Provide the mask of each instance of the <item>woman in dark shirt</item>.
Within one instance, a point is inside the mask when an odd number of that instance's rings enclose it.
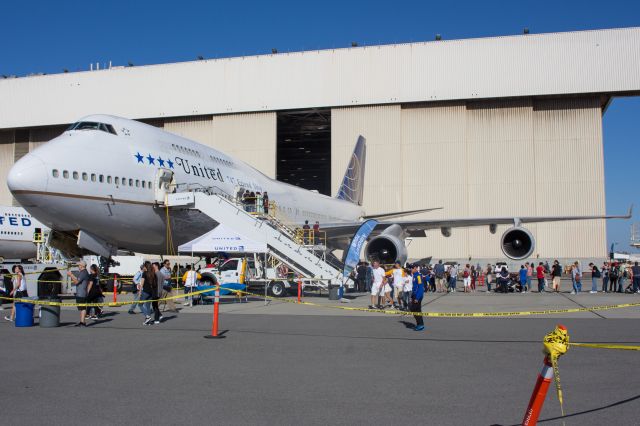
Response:
[[[141,289],[141,295],[140,300],[145,301],[157,298],[157,279],[150,262],[145,262],[143,275],[140,282]],[[153,324],[153,320],[151,316],[151,302],[145,302],[142,306],[142,311],[145,316],[144,325],[149,325]]]

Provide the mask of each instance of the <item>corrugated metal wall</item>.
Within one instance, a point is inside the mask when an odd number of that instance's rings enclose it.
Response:
[[[65,129],[65,126],[50,126],[30,129],[29,151],[32,151],[39,146],[53,139],[63,133]]]
[[[374,213],[388,211],[398,211],[402,205],[403,170],[402,151],[401,107],[397,105],[387,106],[341,108],[332,110],[331,123],[332,127],[331,144],[332,183],[331,190],[332,195],[336,194],[344,174],[359,135],[365,135],[367,142],[364,194],[364,204],[368,212]]]
[[[10,169],[14,163],[14,130],[8,131],[0,131],[0,176],[2,176],[2,181],[0,185],[0,205],[7,206],[12,205],[13,198],[6,184],[6,177]]]
[[[405,219],[460,217],[580,215],[605,214],[603,156],[600,100],[596,97],[556,100],[535,100],[528,99],[438,103],[403,108],[392,106],[343,108],[332,110],[332,190],[336,192],[358,133],[367,137],[367,161],[364,205],[368,213],[435,207],[445,207],[440,211],[411,216]],[[538,242],[533,257],[548,258],[573,256],[585,258],[606,256],[606,237],[604,221],[527,225]],[[444,238],[439,231],[430,231],[427,238],[414,239],[409,248],[411,257],[433,256],[447,258],[501,258],[500,238],[507,226],[501,226],[496,234],[491,235],[486,227],[454,230],[452,237]]]
[[[166,119],[164,125],[165,130],[216,148],[229,155],[244,161],[270,177],[275,177],[276,171],[276,136],[277,126],[276,113],[256,113],[210,116],[189,117]]]

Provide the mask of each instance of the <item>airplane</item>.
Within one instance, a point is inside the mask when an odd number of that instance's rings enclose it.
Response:
[[[3,259],[20,260],[26,260],[36,257],[37,251],[37,245],[33,242],[35,233],[41,233],[47,228],[24,209],[20,207],[0,206],[0,255]]]
[[[215,149],[137,121],[108,115],[89,115],[72,124],[63,134],[40,146],[17,161],[8,174],[7,181],[11,193],[28,212],[52,229],[63,252],[86,251],[109,257],[119,249],[154,254],[167,253],[167,214],[170,220],[174,245],[180,245],[212,230],[219,224],[195,209],[159,209],[158,189],[170,182],[177,191],[196,186],[212,188],[233,198],[240,188],[268,193],[270,200],[276,200],[277,215],[293,226],[300,226],[306,220],[320,222],[327,236],[327,245],[330,250],[347,248],[353,235],[366,218],[379,220],[365,249],[365,257],[386,263],[405,262],[407,257],[405,238],[426,236],[426,231],[439,229],[446,237],[457,227],[486,226],[492,234],[501,223],[513,225],[502,236],[501,247],[505,255],[513,259],[524,259],[532,254],[535,244],[532,234],[521,225],[528,223],[575,220],[629,218],[631,214],[622,216],[585,216],[517,217],[399,220],[394,218],[431,210],[427,209],[371,215],[367,215],[362,206],[366,153],[366,139],[359,136],[337,196],[331,197],[272,179],[240,160]]]

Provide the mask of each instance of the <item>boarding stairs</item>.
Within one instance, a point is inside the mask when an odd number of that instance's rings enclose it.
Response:
[[[212,191],[191,191],[166,194],[165,205],[170,208],[175,207],[187,207],[202,212],[216,221],[249,238],[266,243],[269,250],[269,254],[288,266],[302,277],[319,287],[325,289],[330,285],[340,285],[342,281],[341,271],[316,254],[315,251],[296,241],[294,232],[283,223],[272,216],[253,215],[245,210],[241,205],[237,205],[227,194],[223,194]]]

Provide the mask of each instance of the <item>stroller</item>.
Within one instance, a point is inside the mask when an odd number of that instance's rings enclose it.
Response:
[[[500,293],[516,293],[522,291],[522,286],[518,281],[514,280],[509,276],[505,278],[499,275],[498,274],[497,281],[497,286],[495,292]]]

